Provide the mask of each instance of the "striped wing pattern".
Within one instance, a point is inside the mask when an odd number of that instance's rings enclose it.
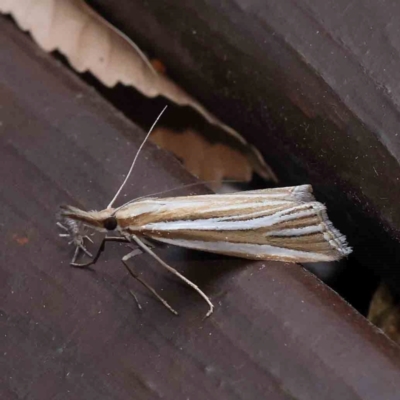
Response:
[[[140,236],[148,237],[163,242],[183,247],[244,258],[296,262],[332,261],[347,255],[352,251],[347,245],[345,237],[333,227],[327,216],[325,206],[313,199],[311,186],[305,185],[290,188],[268,189],[221,195],[209,195],[140,200],[122,207],[115,213],[121,229]]]

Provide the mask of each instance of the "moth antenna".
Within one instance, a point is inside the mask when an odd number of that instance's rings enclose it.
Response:
[[[107,209],[110,209],[117,198],[124,187],[130,176],[133,170],[133,168],[144,145],[152,132],[155,126],[168,106],[165,106],[164,108],[158,116],[148,132],[146,136],[140,146],[136,154],[129,170],[122,184],[118,190],[108,206],[107,205]]]

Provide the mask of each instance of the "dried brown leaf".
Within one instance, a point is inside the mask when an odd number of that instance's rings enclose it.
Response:
[[[368,314],[368,319],[394,341],[400,344],[400,304],[390,290],[385,284],[381,284],[378,288],[373,297]]]
[[[218,127],[237,140],[239,147],[246,148],[241,157],[238,150],[232,150],[231,154],[236,158],[245,157],[246,163],[241,160],[240,165],[247,164],[243,173],[247,177],[249,168],[253,170],[266,179],[270,179],[276,181],[276,177],[255,148],[249,145],[239,133],[220,121],[208,111],[199,103],[162,73],[158,73],[152,65],[132,40],[118,30],[93,10],[82,0],[0,0],[0,13],[11,14],[21,29],[29,32],[41,48],[48,52],[57,50],[68,59],[72,67],[80,73],[90,71],[100,81],[108,87],[112,87],[119,83],[133,87],[147,97],[162,96],[181,106],[190,106],[203,116],[208,122]],[[205,164],[201,169],[207,168]],[[221,150],[216,152],[220,154]]]
[[[203,181],[220,182],[224,179],[231,179],[239,181],[248,181],[251,179],[252,171],[244,155],[232,148],[221,143],[211,143],[198,133],[189,129],[183,132],[177,132],[164,128],[157,128],[152,135],[152,141],[175,154],[184,164],[187,169],[194,175],[200,177]],[[218,183],[209,185],[216,189],[221,185]]]

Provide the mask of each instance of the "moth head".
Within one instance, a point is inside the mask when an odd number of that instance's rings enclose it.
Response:
[[[75,207],[66,205],[60,206],[59,219],[71,230],[76,234],[81,233],[80,231],[87,227],[103,232],[112,231],[118,228],[118,222],[115,216],[113,214],[115,209],[107,209],[100,211],[85,211]]]

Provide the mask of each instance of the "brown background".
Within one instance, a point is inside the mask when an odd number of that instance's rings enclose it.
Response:
[[[225,398],[261,399],[397,399],[399,391],[399,350],[333,292],[299,266],[279,263],[256,263],[170,248],[157,250],[161,256],[197,283],[212,297],[218,309],[210,319],[202,320],[206,307],[197,295],[163,272],[147,257],[138,257],[132,262],[182,314],[179,318],[173,316],[133,283],[119,265],[119,258],[129,250],[123,245],[111,245],[94,271],[82,271],[67,267],[72,251],[57,234],[54,215],[60,204],[67,203],[90,209],[104,207],[118,186],[143,135],[139,130],[89,88],[65,70],[63,66],[44,54],[9,22],[2,18],[0,22],[0,139],[1,227],[4,239],[0,253],[1,308],[0,313],[0,395],[8,399],[74,399]],[[192,182],[191,177],[168,155],[150,145],[145,149],[126,193],[129,198]],[[138,311],[127,289],[134,288],[143,304],[143,312]],[[180,193],[204,192],[201,188]]]

